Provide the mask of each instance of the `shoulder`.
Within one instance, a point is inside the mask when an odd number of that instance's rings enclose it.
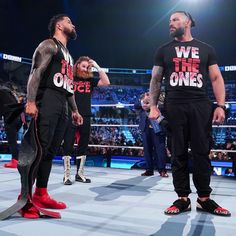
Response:
[[[201,41],[197,39],[194,39],[193,42],[194,43],[198,45],[209,49],[213,49],[213,47],[209,44],[205,42]]]
[[[175,42],[173,39],[172,41],[170,41],[160,46],[162,47],[159,48],[168,48],[168,47],[173,45]]]
[[[57,52],[58,48],[56,44],[53,39],[47,39],[43,41],[38,45],[38,46],[36,50],[45,51],[50,52],[55,54]]]
[[[174,43],[173,39],[172,41],[166,42],[168,43],[163,44],[157,48],[156,52],[159,53],[157,52],[161,52],[171,47]]]

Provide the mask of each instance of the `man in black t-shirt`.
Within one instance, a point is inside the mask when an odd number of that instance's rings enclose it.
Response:
[[[77,172],[75,176],[75,180],[79,182],[85,183],[89,183],[92,181],[84,176],[84,166],[86,159],[88,145],[89,141],[91,121],[90,122],[91,114],[91,97],[94,87],[101,86],[108,86],[110,83],[109,79],[106,73],[100,67],[95,61],[86,56],[81,56],[76,62],[74,66],[74,91],[76,103],[79,111],[83,118],[83,125],[75,127],[70,120],[68,123],[68,125],[64,139],[63,150],[64,148],[64,154],[63,158],[64,162],[64,174],[63,183],[66,185],[71,185],[72,183],[70,176],[70,160],[73,152],[75,140],[78,145],[77,149],[76,158]],[[94,78],[91,69],[92,67],[96,69],[99,75],[99,78]]]
[[[179,198],[170,207],[165,210],[165,214],[172,215],[191,210],[191,203],[188,196],[191,192],[190,185],[188,165],[188,150],[189,144],[191,149],[193,158],[193,181],[196,188],[198,196],[197,203],[197,210],[204,211],[214,214],[224,216],[230,216],[230,212],[220,206],[209,197],[212,190],[210,187],[211,165],[208,155],[211,147],[211,137],[212,121],[219,124],[223,122],[225,118],[225,96],[224,81],[218,66],[214,49],[209,45],[193,38],[191,34],[191,27],[196,25],[190,14],[183,11],[178,11],[171,14],[169,23],[170,35],[175,39],[159,48],[156,54],[150,85],[151,105],[150,118],[155,119],[159,116],[160,112],[156,105],[159,97],[162,79],[165,77],[166,95],[165,105],[166,115],[171,133],[171,144],[172,166],[173,182],[175,190]],[[217,103],[217,108],[213,111],[211,102],[209,100],[206,93],[206,87],[208,74],[210,78]]]

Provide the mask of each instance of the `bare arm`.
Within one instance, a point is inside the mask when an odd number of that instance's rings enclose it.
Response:
[[[213,90],[216,101],[218,105],[225,105],[225,90],[224,81],[221,73],[218,66],[217,64],[209,66],[209,76],[211,80]],[[223,109],[219,107],[215,109],[213,116],[213,122],[220,123],[221,123],[224,121],[225,117],[225,113]]]
[[[104,86],[109,86],[110,84],[109,78],[108,77],[106,73],[100,68],[100,70],[98,70],[100,81],[99,79],[98,85],[99,87]]]
[[[36,48],[36,49],[33,56],[31,72],[30,73],[28,82],[27,87],[27,96],[26,113],[32,117],[36,117],[38,112],[35,102],[36,97],[38,90],[39,85],[45,71],[53,56],[54,55],[55,55],[57,51],[57,47],[53,40],[49,39],[44,41]]]
[[[222,105],[226,104],[225,103],[225,90],[224,81],[221,73],[218,66],[216,65],[211,65],[213,66],[209,66],[209,76],[211,80],[213,90],[217,103],[217,104]]]
[[[158,108],[157,107],[158,102],[161,90],[161,85],[163,78],[163,67],[158,66],[154,66],[152,70],[152,78],[151,78],[149,91],[150,97],[150,111],[149,118],[152,119],[156,119],[160,114],[160,112]]]

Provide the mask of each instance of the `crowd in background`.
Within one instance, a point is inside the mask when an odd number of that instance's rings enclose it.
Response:
[[[135,103],[138,99],[140,94],[144,92],[146,88],[134,86],[129,87],[127,86],[112,86],[105,89],[103,88],[96,88],[93,93],[92,100],[92,111],[93,115],[92,120],[92,124],[107,125],[105,126],[92,126],[90,140],[90,145],[121,146],[121,148],[95,147],[90,147],[89,151],[91,155],[107,155],[105,154],[124,156],[143,156],[143,150],[139,148],[125,148],[125,146],[141,147],[143,146],[142,141],[141,134],[137,126],[138,124],[138,117],[132,105],[128,106],[125,105]],[[232,144],[230,150],[236,150],[236,128],[213,128],[213,149],[230,149],[226,147],[230,141]],[[211,152],[210,156],[211,160],[224,161],[231,161],[231,157],[232,153],[224,152],[218,151],[220,152]],[[236,111],[228,109],[226,116],[225,124],[230,125],[236,125]],[[13,89],[16,94],[24,99],[25,95],[24,88],[16,84],[7,82],[6,85]],[[0,141],[6,141],[7,139],[4,127],[4,122],[2,118],[0,120]],[[115,106],[95,106],[99,104],[119,104]],[[124,125],[120,127],[109,127],[109,125]],[[21,129],[18,137],[21,139],[22,135],[22,129]],[[223,139],[219,140],[219,133],[223,135]],[[136,127],[132,127],[132,125],[136,125]],[[126,127],[127,124],[130,127]]]

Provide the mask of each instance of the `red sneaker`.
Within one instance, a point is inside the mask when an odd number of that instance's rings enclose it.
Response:
[[[4,165],[5,168],[17,168],[18,162],[18,160],[14,159],[11,160],[11,161],[5,164]]]
[[[27,204],[18,212],[20,213],[22,217],[30,219],[36,219],[40,217],[40,212],[35,208],[31,202],[27,202]]]
[[[67,207],[65,203],[56,201],[56,200],[52,198],[48,195],[47,188],[36,188],[35,192],[32,199],[34,203],[35,204],[40,207],[43,208],[60,209],[65,209]]]

